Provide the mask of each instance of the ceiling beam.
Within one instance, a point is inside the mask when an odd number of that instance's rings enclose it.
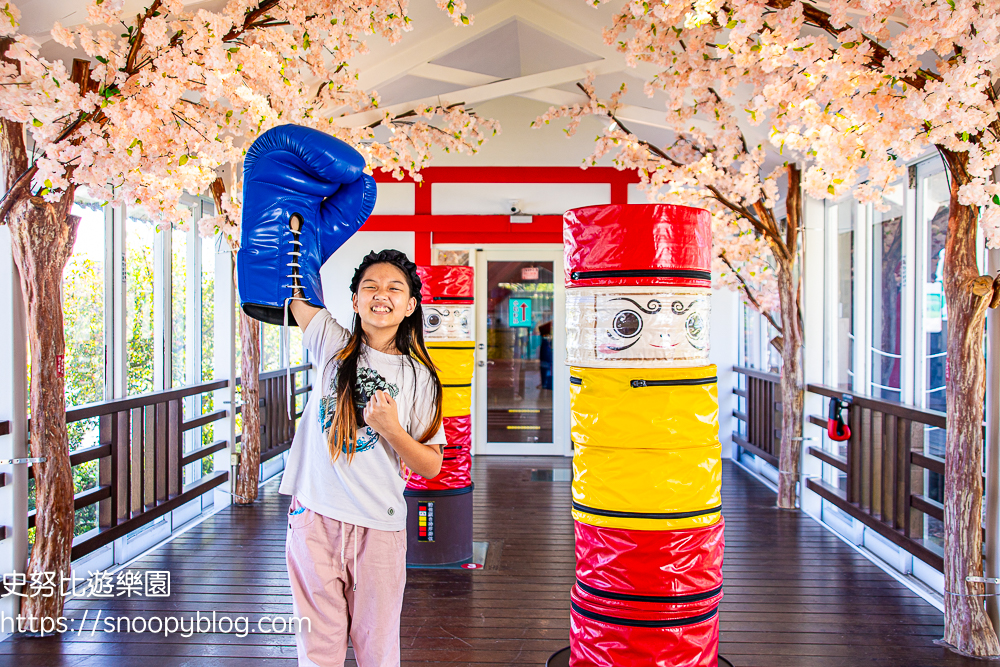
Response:
[[[359,83],[363,89],[370,90],[407,74],[415,67],[426,63],[468,43],[491,31],[514,17],[516,9],[524,0],[503,0],[475,14],[473,24],[467,27],[455,27],[449,21],[447,29],[443,29],[405,48],[394,47],[386,57],[370,67],[359,69]]]
[[[659,72],[658,68],[648,63],[640,62],[634,67],[627,66],[625,56],[613,45],[609,45],[604,42],[602,31],[584,26],[569,19],[566,14],[553,10],[544,3],[533,0],[518,0],[516,11],[517,16],[537,29],[585,51],[589,51],[606,59],[622,63],[625,69],[632,72],[640,79],[650,79]]]
[[[408,73],[410,75],[441,82],[463,85],[469,87],[478,86],[499,81],[500,77],[493,76],[465,70],[428,63],[423,63],[411,69]]]
[[[665,129],[670,129],[665,120],[666,110],[657,110],[646,107],[625,104],[620,106],[616,116],[626,123],[635,123]],[[519,94],[520,97],[536,100],[557,106],[570,106],[574,104],[585,105],[589,103],[586,95],[553,88],[540,88]]]
[[[343,127],[360,127],[379,122],[387,113],[393,116],[430,105],[446,107],[455,104],[472,105],[494,99],[580,80],[587,76],[589,70],[599,75],[620,71],[624,68],[624,63],[613,63],[601,60],[553,70],[546,72],[499,81],[443,94],[334,118],[332,122]]]

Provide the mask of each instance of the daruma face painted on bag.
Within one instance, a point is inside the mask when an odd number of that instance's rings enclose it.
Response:
[[[472,306],[448,304],[439,306],[429,305],[424,305],[424,335],[425,341],[469,341],[473,340],[472,331]]]
[[[697,366],[708,364],[708,321],[710,310],[708,290],[659,288],[618,288],[580,288],[567,292],[567,359],[569,363],[589,366],[632,367],[638,362],[668,362],[675,366]]]

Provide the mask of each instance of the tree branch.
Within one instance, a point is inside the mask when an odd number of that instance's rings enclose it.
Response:
[[[785,246],[774,224],[767,225],[759,216],[762,210],[758,209],[756,217],[747,207],[735,203],[725,196],[716,185],[701,185],[711,192],[714,199],[730,210],[748,221],[755,230],[767,239],[770,245],[779,252],[786,252]],[[680,168],[686,166],[658,147],[647,141],[639,138],[626,127],[614,113],[608,110],[607,114],[610,119],[618,125],[620,129],[632,137],[651,153],[675,167]],[[586,91],[584,87],[578,82],[577,86]],[[773,220],[773,216],[768,215],[767,217]]]
[[[849,26],[838,28],[833,26],[831,19],[831,14],[807,2],[802,2],[803,16],[807,25],[811,25],[835,37],[850,29]],[[862,34],[862,40],[871,46],[872,52],[867,65],[872,70],[882,69],[886,61],[892,58],[888,49],[866,35]],[[903,77],[899,79],[918,90],[922,90],[928,80],[941,81],[942,77],[936,73],[920,67],[913,75]],[[793,0],[767,0],[766,6],[778,9],[785,9],[793,4]]]
[[[162,4],[160,0],[154,0],[144,15],[136,15],[136,19],[135,34],[126,58],[125,71],[132,72],[135,65],[135,61],[141,48],[143,40],[142,30],[143,24],[157,12]]]
[[[718,256],[731,271],[740,283],[747,298],[757,311],[761,313],[778,333],[783,333],[782,327],[777,323],[771,314],[763,309],[759,301],[754,294],[752,289],[732,264],[726,255],[724,251],[720,251]]]

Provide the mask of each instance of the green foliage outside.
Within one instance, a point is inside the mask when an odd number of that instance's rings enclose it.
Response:
[[[64,273],[63,296],[66,350],[65,361],[67,406],[71,407],[104,400],[104,263],[86,255],[73,255]],[[130,237],[126,254],[126,315],[127,389],[130,396],[153,390],[154,336],[153,236],[151,229],[141,230],[136,227],[149,223],[129,217],[129,230],[138,232]],[[185,386],[186,314],[188,305],[186,291],[186,246],[183,235],[177,235],[173,249],[172,272],[173,386]],[[201,337],[203,363],[199,381],[213,380],[214,284],[214,246],[206,241],[202,277],[202,308]],[[70,452],[97,445],[99,441],[99,419],[93,418],[68,424]],[[73,467],[75,494],[98,485],[98,461],[93,461]],[[97,504],[76,511],[75,536],[97,528]],[[201,445],[212,444],[214,435],[212,424],[201,431]],[[213,411],[213,398],[210,393],[202,398],[202,413]],[[35,509],[35,487],[33,479],[29,483],[29,509]],[[213,471],[213,457],[206,457],[202,462],[202,473]],[[34,541],[33,528],[29,533],[29,545]]]

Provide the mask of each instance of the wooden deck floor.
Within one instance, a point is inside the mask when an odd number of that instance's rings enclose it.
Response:
[[[773,509],[774,494],[727,461],[724,488],[726,531],[725,599],[721,611],[722,651],[737,667],[942,666],[1000,664],[963,659],[934,644],[942,632],[942,615],[806,516]],[[531,481],[531,468],[568,468],[568,459],[478,458],[476,464],[475,539],[491,543],[485,571],[410,570],[402,620],[403,664],[542,665],[552,652],[568,644],[569,590],[573,582],[573,542],[568,482]],[[261,501],[251,508],[230,507],[134,564],[134,568],[172,571],[172,594],[168,599],[118,598],[112,601],[70,603],[67,615],[77,620],[88,614],[86,630],[43,639],[16,637],[0,643],[0,666],[145,667],[246,666],[249,659],[268,665],[294,666],[294,640],[290,634],[208,634],[164,639],[162,635],[89,633],[95,613],[135,616],[212,614],[250,617],[251,628],[262,615],[292,615],[284,561],[287,498],[279,496],[273,483],[266,486]]]

